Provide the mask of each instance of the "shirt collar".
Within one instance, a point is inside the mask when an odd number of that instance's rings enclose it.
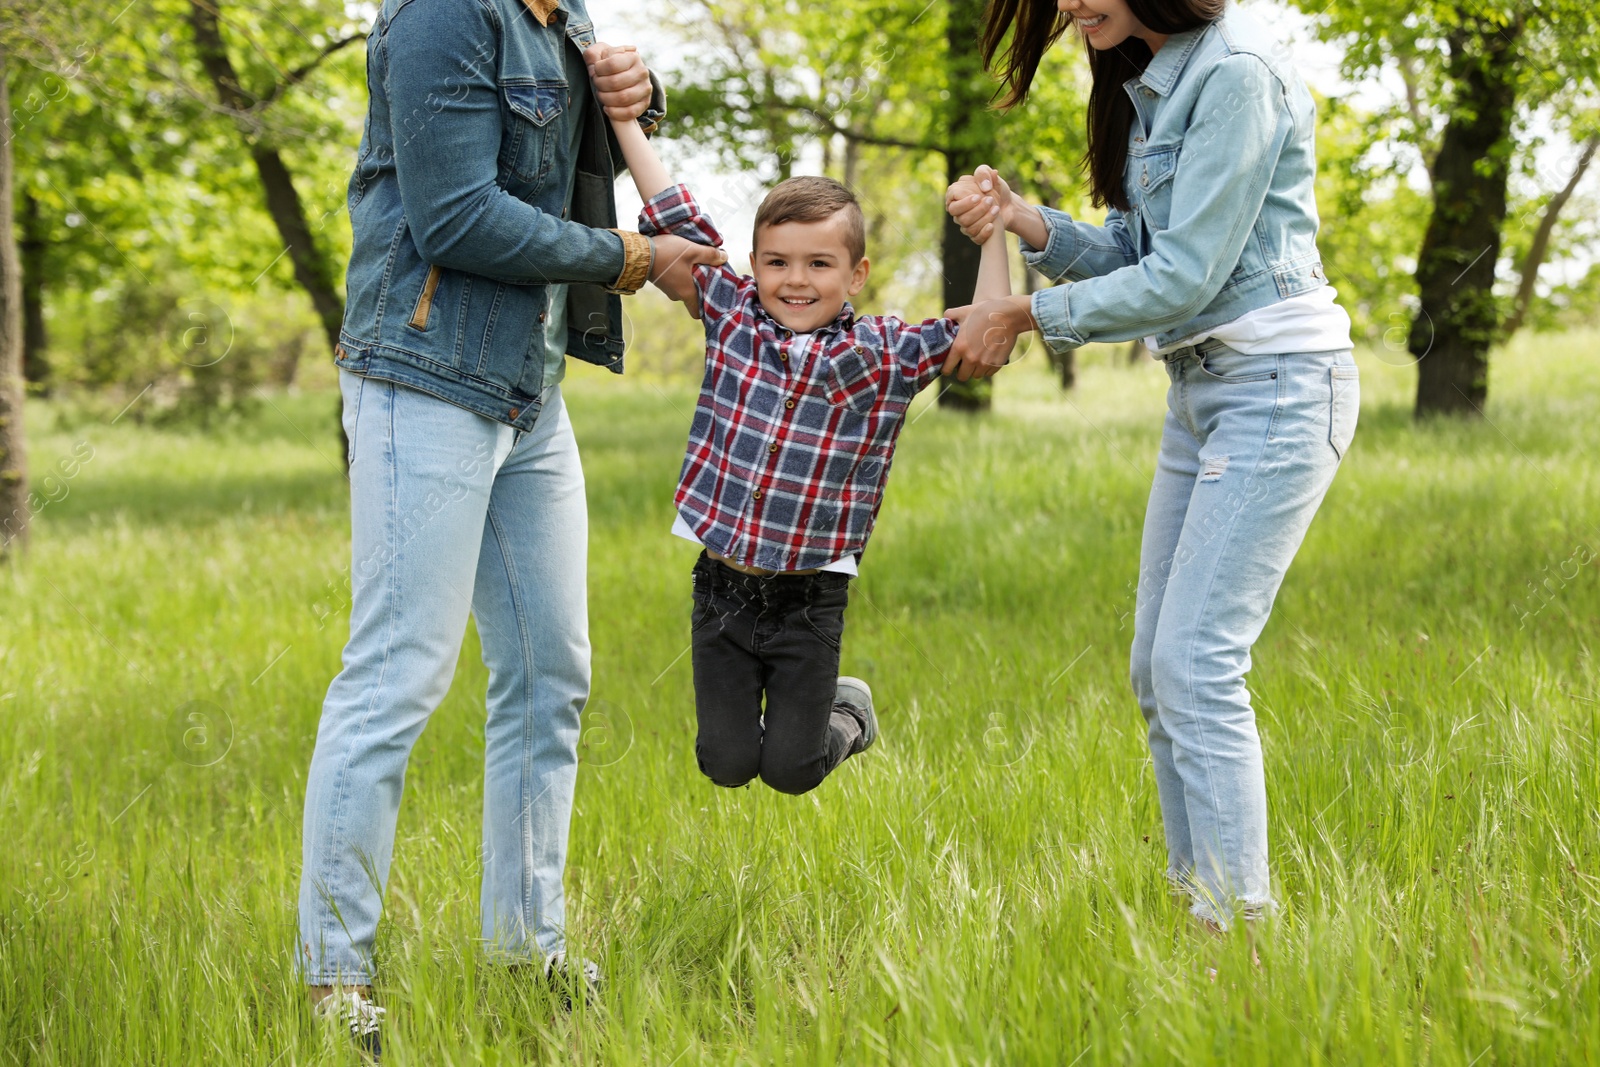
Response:
[[[1194,29],[1170,35],[1154,56],[1138,80],[1159,94],[1164,96],[1171,92],[1196,47],[1213,23],[1208,22]]]
[[[847,300],[834,320],[815,329],[810,333],[821,334],[836,330],[849,330],[853,324],[855,317],[851,303]],[[757,314],[771,322],[775,331],[787,331],[791,334],[795,332],[784,326],[771,316],[761,302],[753,284],[751,290],[751,302]]]
[[[548,26],[553,16],[560,7],[559,0],[523,0],[524,4],[539,22],[541,26]]]

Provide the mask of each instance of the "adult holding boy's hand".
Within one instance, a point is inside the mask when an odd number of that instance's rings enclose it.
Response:
[[[1360,374],[1351,354],[1350,319],[1335,300],[1317,250],[1315,106],[1288,47],[1249,12],[1223,0],[1055,0],[1043,6],[1008,0],[987,6],[979,50],[1002,84],[1001,107],[1019,107],[1047,77],[1040,61],[1070,25],[1083,47],[1093,84],[1083,125],[1089,136],[1083,201],[1106,211],[1101,223],[1085,222],[1055,207],[1023,204],[993,168],[981,167],[948,187],[945,206],[954,221],[976,242],[1001,227],[1019,236],[1024,262],[1056,285],[1034,292],[1025,309],[998,300],[969,309],[954,350],[964,373],[984,374],[1025,318],[1051,352],[1142,338],[1170,381],[1168,401],[1142,539],[1129,675],[1145,721],[1166,838],[1165,877],[1184,894],[1200,927],[1217,931],[1266,919],[1276,908],[1269,857],[1266,765],[1245,674],[1282,582],[1353,438],[1358,418]]]
[[[599,102],[607,117],[623,121],[635,120],[644,115],[653,94],[649,73],[634,45],[611,46],[597,41],[584,51],[584,58]],[[700,300],[693,276],[693,267],[700,265],[720,265],[726,262],[726,253],[719,249],[699,244],[674,235],[657,235],[651,239],[653,254],[648,279],[672,300],[684,303],[695,318],[701,318]]]
[[[612,116],[622,115],[642,139],[665,113],[665,97],[635,50],[596,44],[585,0],[387,0],[376,14],[368,40],[369,105],[349,198],[352,235],[345,314],[337,350],[351,494],[350,628],[340,672],[327,689],[307,777],[296,959],[316,1011],[378,1057],[385,1010],[373,1002],[376,942],[409,756],[429,717],[450,686],[469,618],[475,619],[490,680],[485,703],[481,931],[486,958],[580,996],[599,988],[595,964],[566,957],[564,874],[578,760],[577,746],[591,674],[586,575],[588,521],[581,458],[561,387],[569,357],[621,371],[624,348],[622,298],[653,278],[672,297],[697,303],[690,266],[720,260],[720,252],[617,227]]]
[[[944,316],[962,324],[942,371],[963,381],[990,377],[1005,366],[1020,334],[1036,329],[1027,295],[1016,295],[945,310]],[[996,223],[1012,231],[1028,206],[1012,196],[1008,186],[992,167],[985,165],[948,187],[946,208],[966,236],[982,246],[993,234]]]

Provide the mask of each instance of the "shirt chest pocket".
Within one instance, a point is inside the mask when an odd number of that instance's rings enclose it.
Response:
[[[552,165],[557,137],[561,124],[558,120],[568,105],[568,86],[564,80],[542,80],[534,82],[507,82],[501,84],[503,126],[500,165],[520,187],[512,191],[526,200],[542,184]]]
[[[881,358],[863,345],[855,344],[841,349],[832,357],[825,379],[825,391],[830,404],[844,407],[858,415],[868,414],[876,404],[880,385]]]
[[[1148,231],[1152,234],[1168,228],[1170,221],[1172,187],[1179,149],[1176,145],[1168,147],[1146,147],[1142,152],[1130,153],[1125,170],[1125,189],[1131,206],[1136,209]]]

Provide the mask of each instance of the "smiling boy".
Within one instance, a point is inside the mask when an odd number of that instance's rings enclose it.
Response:
[[[800,795],[815,787],[845,759],[873,745],[878,723],[867,683],[837,675],[848,585],[875,522],[897,437],[912,399],[946,367],[958,323],[943,317],[912,324],[890,316],[857,316],[848,301],[866,284],[869,271],[861,206],[845,186],[825,177],[798,177],[775,186],[757,211],[749,277],[723,266],[694,268],[707,338],[706,367],[676,496],[675,532],[705,548],[694,567],[692,637],[700,770],[716,784],[736,788],[758,777],[777,791]],[[675,185],[636,123],[612,121],[644,206],[638,232],[649,235],[671,234],[719,247],[722,238],[684,185]],[[1003,232],[984,244],[975,300],[996,299],[1010,293]]]

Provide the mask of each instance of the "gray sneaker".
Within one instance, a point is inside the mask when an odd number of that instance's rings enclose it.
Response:
[[[855,712],[861,723],[862,731],[852,750],[852,754],[858,754],[865,751],[873,745],[879,733],[870,687],[862,679],[841,675],[836,684],[836,704],[846,704]]]

